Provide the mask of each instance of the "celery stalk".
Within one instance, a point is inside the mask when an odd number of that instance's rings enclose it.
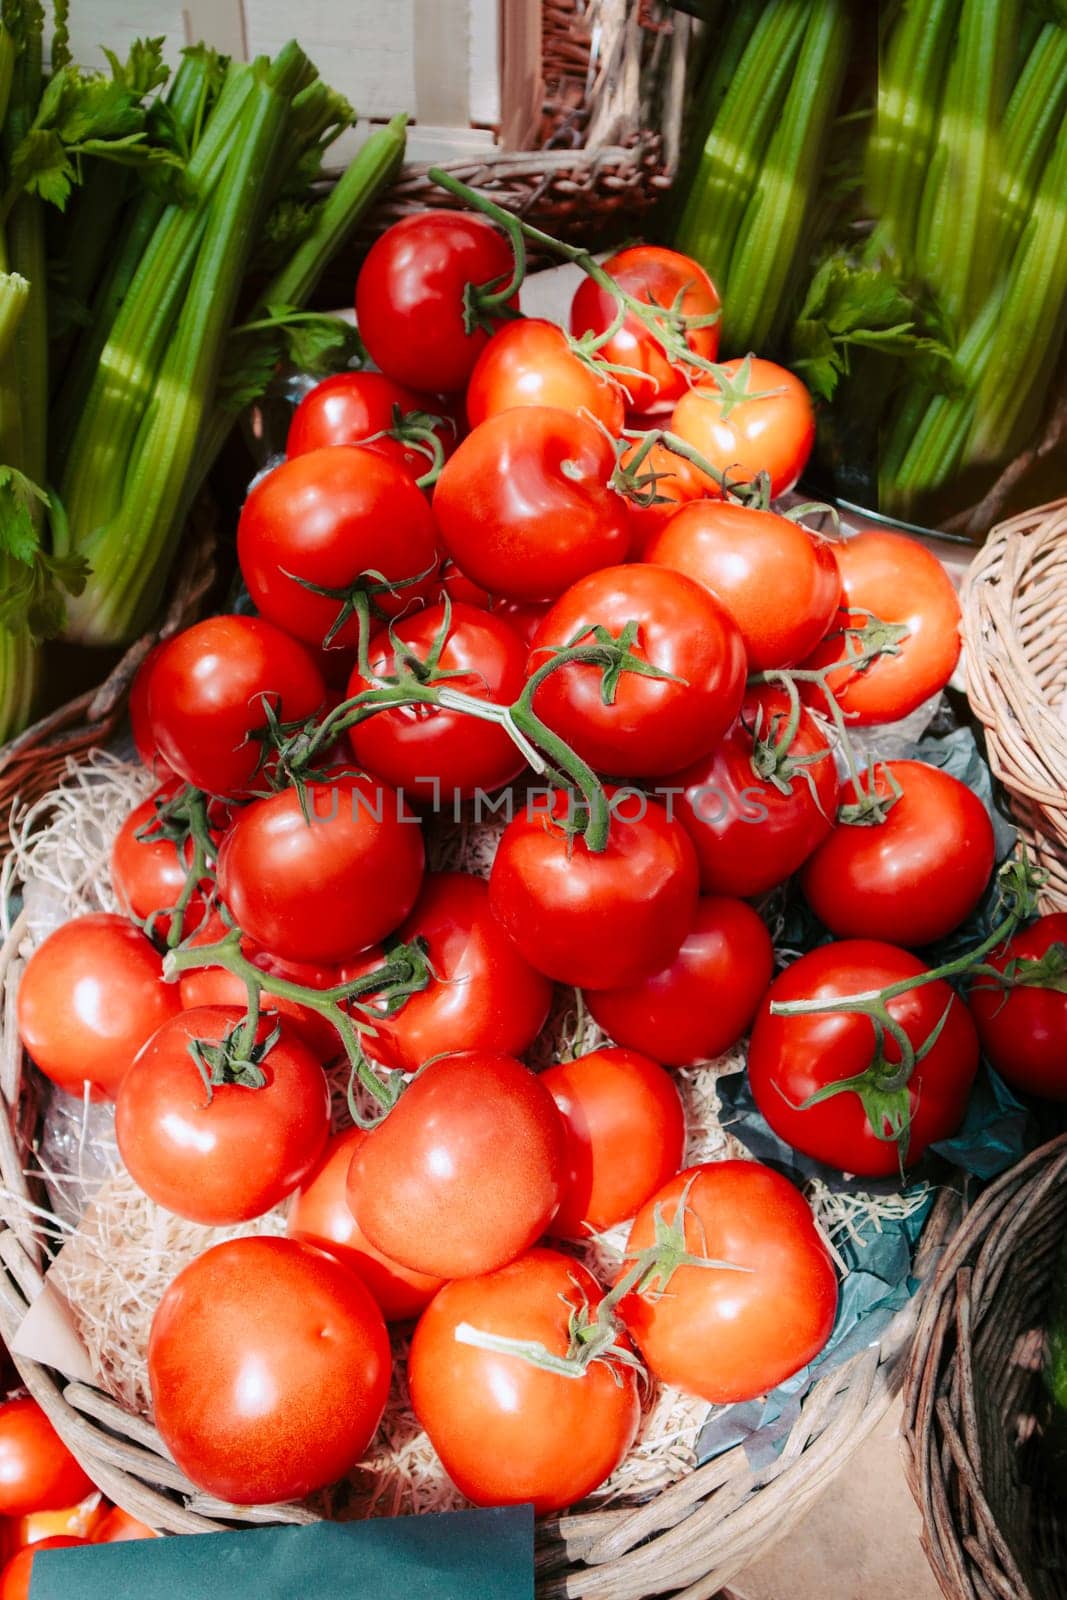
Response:
[[[1017,81],[1004,116],[1001,165],[996,188],[994,226],[987,230],[982,248],[996,253],[998,261],[1010,254],[1029,215],[1040,179],[1058,130],[1067,109],[1067,26],[1048,24],[1039,33]]]

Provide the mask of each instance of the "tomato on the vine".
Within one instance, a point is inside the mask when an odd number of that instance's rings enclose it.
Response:
[[[402,422],[412,416],[437,418],[432,429],[446,457],[455,446],[457,428],[435,397],[417,393],[374,371],[352,371],[332,375],[316,385],[304,396],[294,413],[287,436],[286,453],[289,458],[323,448],[357,444],[391,460],[415,480],[424,476],[430,470],[430,455],[425,447],[390,436],[399,415]]]
[[[141,761],[160,782],[164,782],[173,775],[171,767],[159,750],[151,723],[149,707],[149,688],[152,671],[165,645],[165,640],[160,640],[147,652],[135,674],[130,687],[128,710],[132,738]]]
[[[0,1404],[0,1514],[10,1517],[22,1517],[35,1512],[68,1508],[93,1492],[94,1485],[60,1437],[40,1405],[31,1398],[18,1398]]]
[[[176,905],[184,889],[193,860],[193,843],[187,838],[180,852],[175,840],[159,830],[145,838],[138,837],[158,819],[157,803],[164,803],[178,792],[180,785],[173,782],[162,786],[131,812],[115,838],[110,859],[111,880],[121,909],[129,916],[144,922],[155,912],[162,912]],[[182,933],[187,934],[203,921],[211,885],[210,877],[204,876],[196,886],[185,909]],[[171,924],[170,915],[158,915],[152,920],[151,935],[165,940]]]
[[[772,499],[793,487],[807,464],[815,439],[815,419],[811,396],[802,382],[790,371],[769,361],[751,357],[722,364],[719,378],[705,375],[677,401],[668,429],[693,446],[712,467],[735,481],[753,480],[760,471],[768,474]]]
[[[635,474],[635,494],[628,498],[627,507],[631,532],[631,559],[644,560],[650,544],[683,505],[717,495],[719,491],[694,464],[661,442],[653,443],[635,466],[637,458],[644,448],[640,438],[627,445],[620,458],[620,467]]]
[[[968,1006],[976,1024],[983,1049],[996,1071],[1017,1091],[1057,1101],[1067,1101],[1067,913],[1051,913],[1038,918],[985,958],[985,963],[1017,981],[1006,987],[988,974],[978,975],[969,991]]]
[[[613,435],[619,435],[625,423],[623,393],[610,375],[584,361],[570,349],[564,332],[553,323],[538,318],[522,318],[501,326],[484,348],[471,375],[466,397],[467,417],[472,429],[491,416],[516,407],[551,406],[575,413],[586,411]]]

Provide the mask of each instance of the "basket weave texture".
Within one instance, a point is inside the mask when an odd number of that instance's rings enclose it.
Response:
[[[1062,1135],[1033,1153],[987,1190],[967,1215],[944,1258],[925,1301],[905,1384],[904,1442],[906,1471],[924,1521],[923,1544],[943,1593],[951,1600],[1062,1600],[1067,1590],[1067,1519],[1054,1511],[1040,1459],[1040,1419],[1044,1407],[1041,1371],[1051,1286],[1067,1225],[1067,1135]]]

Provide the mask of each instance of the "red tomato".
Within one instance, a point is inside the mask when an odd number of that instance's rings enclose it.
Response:
[[[510,1055],[473,1050],[434,1059],[412,1080],[398,1102],[354,1154],[349,1177],[349,1200],[363,1233],[383,1254],[418,1272],[456,1279],[492,1270],[519,1256],[542,1235],[560,1200],[566,1170],[563,1125],[550,1094],[536,1076]]]
[[[155,1423],[179,1466],[200,1488],[232,1504],[257,1504],[300,1498],[344,1476],[360,1460],[380,1421],[389,1387],[391,1363],[388,1336],[379,1308],[355,1272],[318,1250],[288,1238],[254,1237],[226,1241],[207,1250],[181,1271],[166,1290],[153,1320],[147,1356]]]
[[[751,480],[761,471],[769,474],[771,495],[775,498],[794,486],[808,461],[815,439],[814,411],[808,390],[792,372],[769,361],[748,357],[724,363],[721,370],[735,385],[743,385],[743,392],[736,400],[713,378],[702,375],[697,386],[681,396],[670,419],[669,429],[695,448],[710,465],[736,480]]]
[[[171,783],[163,786],[131,812],[114,840],[110,860],[111,879],[120,908],[129,916],[144,922],[155,912],[174,907],[182,894],[194,854],[191,839],[185,842],[180,857],[177,843],[160,832],[145,840],[137,836],[157,819],[157,803],[171,798],[180,785]],[[183,923],[183,935],[198,927],[206,914],[206,897],[211,891],[211,878],[207,876],[201,879],[186,908]],[[165,941],[171,925],[170,915],[156,915],[152,921],[151,935]]]
[[[242,1008],[218,1006],[185,1011],[155,1034],[125,1077],[117,1097],[115,1127],[120,1154],[133,1180],[150,1198],[178,1216],[210,1226],[233,1224],[265,1214],[298,1186],[318,1160],[329,1132],[329,1092],[319,1059],[282,1025],[282,1036],[257,1062],[266,1082],[257,1088],[234,1079],[208,1088],[190,1048],[195,1039],[213,1045],[225,1039],[244,1017]],[[262,1045],[276,1025],[273,1017],[262,1017],[255,1036]]]
[[[800,958],[774,981],[756,1020],[749,1047],[748,1076],[756,1104],[773,1130],[794,1148],[833,1167],[862,1176],[893,1176],[899,1172],[898,1148],[880,1101],[871,1108],[880,1130],[875,1132],[860,1093],[849,1088],[803,1110],[802,1103],[827,1085],[856,1077],[876,1061],[877,1041],[872,1019],[863,1014],[820,1012],[796,1016],[771,1015],[771,1002],[832,1000],[882,988],[928,971],[915,956],[894,946],[873,940],[847,940],[819,947]],[[888,1011],[918,1052],[948,1014],[934,1045],[918,1064],[900,1098],[906,1100],[911,1126],[904,1159],[910,1165],[918,1161],[929,1145],[954,1133],[962,1120],[978,1063],[978,1042],[968,1011],[945,982],[936,979],[888,1001]],[[884,1049],[889,1066],[880,1076],[882,1084],[891,1083],[893,1064],[901,1062],[899,1046],[887,1035]]]
[[[600,421],[613,436],[620,433],[625,422],[623,392],[610,376],[593,368],[573,353],[562,330],[551,322],[534,318],[523,318],[501,326],[484,348],[472,373],[466,395],[467,418],[472,429],[488,417],[516,407],[549,406],[577,414],[583,411]]]
[[[1017,1091],[1056,1101],[1067,1101],[1067,996],[1063,981],[1067,943],[1067,912],[1043,915],[984,960],[1002,973],[1010,963],[1046,962],[1046,980],[1005,988],[987,976],[980,976],[969,991],[968,1002],[984,1051],[997,1072]],[[1040,980],[1041,972],[1030,968],[1030,977]]]
[[[652,1053],[667,1065],[685,1067],[718,1057],[738,1041],[748,1028],[773,974],[773,947],[766,926],[754,910],[739,899],[711,896],[699,899],[691,927],[675,957],[655,974],[612,990],[590,991],[586,997],[589,1010],[597,1024],[623,1047]]]
[[[451,559],[444,559],[439,573],[440,593],[442,600],[446,595],[451,599],[482,610],[490,609],[493,603],[492,598],[486,590],[473,582]]]
[[[567,1507],[599,1486],[623,1460],[636,1435],[640,1414],[636,1372],[619,1361],[592,1361],[581,1376],[571,1378],[544,1370],[517,1356],[480,1349],[456,1338],[463,1323],[491,1335],[541,1344],[553,1355],[567,1355],[570,1344],[570,1317],[587,1309],[594,1315],[604,1294],[590,1273],[574,1258],[538,1248],[492,1273],[448,1284],[431,1302],[416,1328],[409,1355],[408,1376],[414,1410],[452,1480],[468,1498],[481,1505],[532,1503],[538,1513]]]
[[[32,1569],[37,1556],[43,1550],[70,1548],[87,1545],[90,1541],[85,1538],[72,1535],[58,1535],[42,1539],[31,1546],[21,1550],[7,1562],[0,1574],[0,1600],[29,1600],[32,1577]]]
[[[520,955],[490,910],[488,885],[481,879],[462,872],[428,874],[413,912],[396,933],[404,944],[419,939],[425,942],[427,959],[434,975],[428,987],[409,996],[401,1008],[390,1013],[386,1005],[376,1007],[373,995],[363,1001],[374,1013],[374,1032],[362,1036],[366,1053],[389,1066],[413,1073],[432,1056],[474,1048],[521,1056],[544,1026],[552,999],[552,984]],[[345,980],[362,975],[381,959],[376,952],[343,969]]]
[[[680,509],[646,548],[644,560],[682,572],[704,585],[722,601],[741,631],[752,671],[797,664],[822,639],[835,615],[841,595],[841,581],[832,546],[785,517],[721,501],[703,500]]]
[[[285,448],[288,458],[329,447],[361,445],[399,465],[413,480],[424,476],[430,468],[430,456],[415,444],[389,437],[373,438],[395,428],[397,408],[405,419],[413,412],[442,418],[433,430],[446,456],[455,445],[455,426],[450,418],[441,416],[442,406],[433,396],[416,393],[373,371],[353,371],[335,374],[322,381],[306,394],[293,415]]]
[[[685,1122],[681,1100],[672,1079],[654,1059],[629,1049],[604,1048],[550,1067],[541,1074],[541,1082],[550,1090],[564,1122],[567,1151],[567,1177],[560,1206],[548,1229],[556,1237],[579,1239],[611,1227],[629,1217],[676,1172],[682,1163],[685,1141]]]
[[[699,583],[681,574],[650,566],[628,565],[603,569],[577,582],[556,602],[535,634],[530,659],[531,671],[544,665],[555,647],[596,644],[594,629],[602,626],[615,640],[636,624],[631,653],[671,676],[654,677],[623,670],[606,704],[603,665],[572,663],[554,670],[536,691],[533,704],[536,714],[598,772],[638,776],[668,773],[704,754],[719,742],[739,712],[745,691],[745,654],[741,636],[725,607]]]
[[[664,444],[656,442],[644,456],[636,471],[638,481],[652,473],[656,477],[642,489],[643,495],[653,489],[656,498],[647,506],[632,499],[627,502],[631,534],[631,558],[644,561],[648,546],[683,504],[719,495],[718,487],[711,484],[699,470],[685,458],[674,453]],[[642,443],[637,440],[627,446],[619,462],[623,468],[631,468]]]
[[[350,1128],[330,1138],[318,1166],[310,1173],[294,1199],[287,1221],[288,1235],[327,1252],[357,1273],[373,1296],[387,1322],[410,1320],[418,1315],[441,1286],[443,1279],[415,1272],[384,1256],[367,1240],[356,1221],[348,1201],[347,1182],[353,1155],[368,1135],[360,1128]]]
[[[403,467],[368,448],[338,446],[297,455],[280,464],[253,486],[242,509],[238,527],[238,561],[251,598],[261,614],[309,643],[319,646],[339,619],[346,594],[363,584],[372,588],[377,607],[391,617],[412,610],[433,592],[432,576],[437,560],[436,530],[428,502]],[[341,648],[357,643],[358,620],[351,616],[332,637]],[[389,591],[379,590],[383,579],[390,585]],[[330,596],[314,589],[337,591]]]
[[[676,1225],[680,1243],[692,1254],[746,1271],[680,1265],[668,1279],[624,1297],[618,1310],[653,1373],[663,1381],[717,1405],[743,1401],[766,1393],[810,1362],[827,1343],[837,1308],[837,1285],[830,1254],[816,1230],[809,1204],[785,1177],[753,1161],[725,1161],[690,1168],[678,1174],[641,1209],[629,1234],[628,1253],[640,1252],[655,1243],[657,1217]]]
[[[466,212],[428,210],[409,216],[392,226],[371,246],[356,284],[356,313],[360,334],[373,361],[389,378],[416,388],[448,393],[463,389],[489,336],[481,325],[468,332],[465,323],[465,296],[469,284],[503,287],[511,278],[515,262],[509,242],[484,219]]]
[[[0,1403],[0,1516],[21,1517],[43,1511],[64,1510],[94,1492],[95,1486],[55,1430],[42,1408],[31,1398],[20,1398]]]
[[[610,485],[615,468],[614,446],[593,421],[553,407],[531,406],[489,417],[469,434],[443,469],[434,492],[433,507],[446,550],[466,574],[494,594],[525,602],[553,599],[583,575],[626,559],[630,542],[626,504]]]
[[[907,629],[897,654],[884,655],[860,671],[844,665],[829,676],[829,686],[852,724],[867,725],[900,719],[945,687],[956,665],[961,648],[959,603],[950,578],[934,555],[912,538],[889,532],[862,532],[835,547],[842,580],[841,608],[831,631],[803,665],[807,668],[823,667],[845,659],[841,629],[860,626],[871,616]],[[823,702],[817,687],[809,686],[804,691],[817,705]]]
[[[516,744],[499,724],[481,720],[466,712],[423,705],[379,711],[348,731],[357,762],[413,798],[447,806],[474,793],[496,789],[517,776],[527,764]],[[446,687],[497,705],[512,705],[524,688],[526,652],[518,635],[502,620],[490,612],[455,602],[447,619],[444,604],[430,606],[376,634],[369,644],[371,670],[380,677],[394,674],[406,655],[427,663],[436,657],[438,672],[448,675]],[[351,698],[375,686],[355,670],[346,692]],[[404,650],[398,664],[396,640]]]
[[[39,1068],[66,1092],[80,1096],[87,1081],[93,1099],[113,1099],[128,1068],[145,1041],[181,1008],[177,987],[164,981],[160,955],[139,928],[125,918],[111,913],[94,913],[72,919],[53,932],[30,957],[18,988],[17,1019],[22,1044]]]
[[[325,685],[306,648],[269,621],[247,616],[215,616],[195,624],[167,642],[154,666],[149,687],[150,722],[166,759],[185,782],[215,795],[242,795],[256,781],[266,748],[257,737],[269,727],[264,704],[271,703],[280,723],[303,722],[322,707]]]
[[[95,1529],[91,1537],[91,1543],[106,1543],[159,1537],[157,1532],[116,1505],[110,1509]]]
[[[618,252],[603,263],[604,270],[625,291],[639,301],[699,318],[718,313],[721,301],[713,282],[696,261],[678,252],[658,246],[636,245]],[[683,363],[672,363],[653,335],[634,314],[628,311],[619,330],[598,352],[603,360],[635,370],[618,376],[628,395],[628,410],[639,413],[669,409],[686,391],[690,381],[698,377],[699,370]],[[570,325],[574,335],[605,333],[614,323],[618,308],[615,297],[588,277],[579,286],[571,308]],[[719,346],[719,324],[717,320],[704,327],[690,329],[685,340],[692,352],[706,360],[714,360]]]
[[[595,854],[572,830],[575,796],[558,789],[547,793],[547,805],[535,807],[532,793],[525,809],[510,822],[500,841],[490,878],[491,908],[530,965],[558,981],[589,989],[614,988],[660,970],[677,952],[690,925],[698,897],[696,856],[684,830],[656,803],[634,790],[609,791],[612,813],[607,849]]]
[[[166,642],[160,639],[146,654],[131,683],[128,706],[132,737],[141,761],[157,779],[164,781],[172,775],[172,770],[158,749],[149,714],[149,683],[154,666]]]
[[[747,698],[742,716],[717,749],[675,777],[676,814],[696,848],[703,891],[745,898],[762,893],[789,877],[830,833],[836,816],[840,787],[834,760],[823,731],[813,717],[803,710],[790,749],[795,765],[780,772],[778,782],[760,776],[756,769],[757,741],[775,743],[788,726],[789,701],[784,692],[763,689]]]
[[[994,867],[995,845],[992,824],[979,797],[946,771],[915,760],[881,761],[875,769],[874,792],[885,800],[900,789],[883,822],[839,823],[808,860],[800,880],[804,896],[825,925],[839,937],[880,938],[908,947],[928,945],[956,928],[978,904]],[[857,801],[856,786],[849,780],[841,796],[846,806]]]
[[[256,943],[286,961],[334,964],[344,962],[392,932],[411,910],[422,883],[424,855],[421,829],[395,790],[370,777],[340,773],[327,782],[306,785],[307,821],[302,811],[300,794],[292,786],[244,808],[222,841],[217,866],[220,892],[236,922]]]

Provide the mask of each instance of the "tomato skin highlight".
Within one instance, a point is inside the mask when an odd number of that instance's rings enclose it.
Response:
[[[888,798],[895,782],[902,791],[881,824],[859,825],[839,823],[803,867],[800,882],[805,898],[826,926],[839,937],[878,938],[907,947],[921,947],[945,936],[965,920],[979,902],[994,868],[995,846],[993,829],[984,805],[973,792],[947,772],[919,761],[895,760],[877,763],[875,792]],[[846,805],[856,800],[855,784],[850,779],[841,796]]]
[[[409,1085],[397,1104],[355,1152],[349,1175],[349,1200],[361,1229],[380,1252],[415,1271],[449,1279],[491,1271],[522,1254],[541,1236],[559,1204],[564,1177],[565,1143],[561,1118],[547,1088],[517,1060],[504,1054],[472,1050],[432,1060]]]
[[[746,392],[754,396],[731,405],[724,418],[722,395],[712,379],[703,377],[678,400],[668,428],[696,449],[711,465],[734,480],[752,480],[761,470],[769,475],[772,499],[793,488],[807,464],[815,439],[815,419],[811,396],[802,382],[790,371],[770,361],[751,358]],[[721,364],[725,375],[736,381],[744,362],[734,360]]]
[[[517,1357],[485,1351],[457,1341],[455,1331],[462,1322],[498,1336],[538,1341],[555,1355],[568,1352],[568,1315],[586,1300],[593,1314],[604,1294],[590,1273],[573,1258],[540,1247],[494,1272],[446,1285],[423,1313],[413,1337],[407,1366],[413,1408],[451,1478],[466,1496],[480,1506],[532,1502],[537,1513],[561,1509],[588,1495],[618,1466],[634,1441],[640,1418],[636,1373],[620,1363],[593,1362],[580,1378],[567,1378],[539,1369]]]
[[[390,437],[372,438],[395,427],[394,406],[406,417],[413,412],[441,416],[440,404],[433,396],[417,393],[373,371],[335,373],[318,384],[306,394],[294,412],[287,438],[286,453],[289,458],[323,448],[357,444],[398,464],[413,479],[421,478],[429,470],[430,460],[425,450]],[[447,457],[455,444],[455,428],[446,417],[434,431]]]
[[[65,1510],[94,1492],[95,1486],[55,1430],[42,1408],[31,1398],[17,1398],[0,1404],[0,1516],[24,1517],[39,1512]]]
[[[861,1176],[890,1177],[899,1173],[897,1144],[874,1135],[859,1095],[846,1090],[804,1110],[796,1108],[826,1085],[866,1071],[874,1058],[876,1043],[871,1019],[865,1015],[821,1013],[785,1017],[770,1014],[771,1002],[839,998],[885,987],[928,970],[915,955],[875,940],[845,940],[813,949],[775,978],[754,1025],[748,1055],[749,1081],[757,1106],[773,1130],[795,1149],[840,1170]],[[948,1016],[934,1045],[915,1069],[908,1086],[911,1123],[905,1164],[916,1163],[930,1144],[953,1135],[962,1120],[978,1065],[978,1040],[969,1012],[945,982],[936,979],[886,1002],[891,1016],[902,1026],[917,1051],[930,1036],[946,1012]],[[885,1049],[890,1060],[900,1060],[897,1048],[890,1038]]]
[[[622,1047],[655,1055],[666,1066],[689,1067],[720,1056],[740,1039],[751,1023],[773,974],[773,947],[768,929],[753,908],[740,899],[708,895],[699,899],[691,927],[675,957],[660,971],[613,990],[588,991],[584,999],[596,1023]]]
[[[148,1349],[148,1367],[155,1420],[164,1441],[183,1471],[202,1489],[230,1503],[248,1505],[300,1498],[343,1477],[361,1458],[381,1419],[390,1382],[390,1349],[384,1321],[370,1293],[353,1271],[321,1252],[292,1239],[253,1237],[226,1241],[207,1250],[179,1273],[165,1292],[153,1320]]]
[[[672,1276],[667,1293],[656,1295],[629,1294],[619,1303],[620,1316],[652,1371],[662,1380],[718,1405],[752,1399],[781,1383],[818,1354],[831,1334],[837,1306],[837,1283],[830,1255],[816,1230],[809,1205],[787,1179],[753,1161],[724,1161],[690,1168],[678,1174],[641,1209],[629,1234],[627,1252],[639,1252],[653,1244],[656,1211],[673,1222],[683,1193],[687,1192],[684,1231],[687,1251],[749,1269],[743,1272],[681,1265]]]
[[[91,1542],[85,1538],[73,1535],[57,1535],[40,1540],[16,1553],[6,1564],[0,1572],[0,1600],[29,1600],[32,1578],[32,1568],[37,1555],[43,1550],[80,1547]]]
[[[977,1027],[983,1051],[997,1071],[1014,1090],[1055,1101],[1067,1101],[1067,994],[1053,988],[1025,985],[1005,989],[985,975],[974,981],[968,996],[968,1007]],[[1067,912],[1046,914],[1015,934],[1009,941],[984,959],[1000,972],[1014,960],[1041,960],[1055,944],[1067,946]]]
[[[574,801],[564,791],[550,791],[546,810],[529,806],[509,823],[500,841],[490,877],[490,905],[528,963],[555,980],[586,989],[614,988],[660,969],[678,950],[691,922],[697,899],[697,865],[693,848],[683,828],[659,804],[634,791],[607,790],[613,809],[606,850],[596,854],[566,827]]]
[[[92,1099],[114,1099],[126,1071],[145,1042],[182,1008],[177,986],[164,981],[161,956],[137,926],[124,917],[110,913],[93,913],[69,920],[49,935],[28,960],[19,986],[17,1002],[18,1029],[24,1046],[40,1070],[66,1092],[80,1096],[87,1081]]]
[[[572,412],[587,411],[614,435],[620,434],[625,422],[623,392],[607,372],[594,371],[569,349],[563,331],[555,324],[538,318],[520,318],[499,328],[484,348],[471,375],[466,396],[468,422],[473,429],[489,416],[522,406],[549,406]]]

